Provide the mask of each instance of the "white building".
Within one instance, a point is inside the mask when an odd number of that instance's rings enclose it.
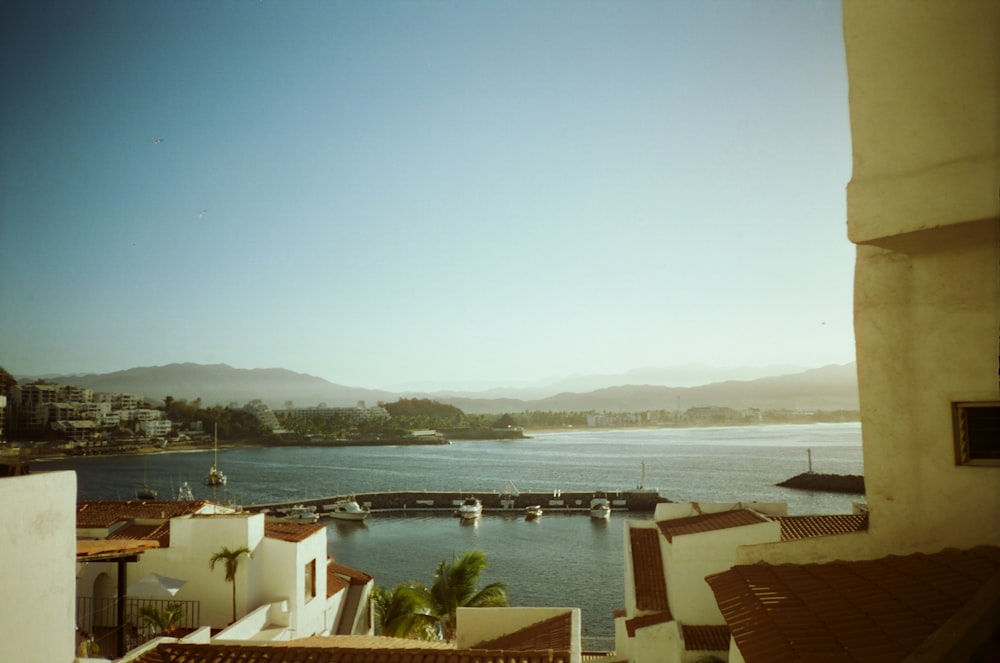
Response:
[[[225,630],[217,636],[222,640],[286,640],[340,631],[367,633],[370,627],[366,609],[372,578],[345,568],[328,565],[326,527],[320,524],[286,522],[252,513],[238,512],[205,502],[81,502],[78,509],[77,532],[82,543],[137,543],[146,547],[134,562],[126,564],[122,579],[117,562],[94,561],[85,565],[77,580],[78,596],[91,603],[90,620],[80,626],[106,637],[102,642],[109,650],[118,632],[119,620],[127,630],[144,626],[137,613],[142,604],[164,605],[151,600],[182,602],[188,617],[198,616],[189,626],[206,626]],[[184,582],[173,595],[146,595],[129,591],[130,586],[153,573]],[[226,582],[224,562],[210,568],[209,559],[224,548],[231,550],[248,549],[251,554],[241,557],[234,583]],[[102,607],[119,596],[123,583],[126,610],[123,620]],[[328,593],[330,574],[347,580]]]

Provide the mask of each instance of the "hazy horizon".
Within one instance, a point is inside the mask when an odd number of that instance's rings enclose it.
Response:
[[[578,375],[619,374],[647,366],[821,366],[854,362],[852,307],[854,248],[846,236],[846,190],[852,164],[840,2],[779,0],[486,3],[318,1],[237,3],[16,1],[0,10],[0,308],[0,364],[15,375],[100,373],[181,362],[284,368],[352,386],[536,383]]]

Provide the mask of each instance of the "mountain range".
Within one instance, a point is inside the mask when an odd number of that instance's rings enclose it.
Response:
[[[369,405],[406,398],[428,398],[455,406],[468,413],[485,414],[530,411],[610,411],[681,410],[702,406],[802,410],[859,410],[856,367],[854,363],[827,366],[753,379],[727,379],[694,386],[672,386],[628,381],[639,377],[664,379],[672,369],[641,369],[627,374],[577,377],[572,384],[583,386],[582,390],[566,390],[567,383],[553,383],[546,396],[544,387],[493,389],[481,392],[437,391],[387,391],[340,385],[315,376],[279,368],[241,369],[222,364],[175,363],[163,366],[139,367],[112,373],[45,377],[50,381],[92,389],[97,392],[117,392],[139,394],[154,404],[161,403],[166,396],[188,400],[200,398],[204,406],[239,404],[258,399],[272,408],[284,408],[289,401],[299,408],[323,404],[332,407],[354,406],[361,400]],[[732,374],[751,374],[755,370],[767,373],[767,369],[732,369]],[[684,367],[678,367],[674,374],[682,374]]]

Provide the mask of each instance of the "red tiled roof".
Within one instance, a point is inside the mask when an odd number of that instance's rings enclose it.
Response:
[[[667,540],[672,542],[674,536],[678,536],[757,524],[768,522],[766,518],[755,512],[745,509],[739,509],[730,511],[703,514],[682,518],[657,522],[658,527],[663,533]]]
[[[565,612],[522,629],[495,639],[475,644],[476,649],[528,651],[541,650],[555,650],[561,652],[568,659],[572,641],[572,616],[570,612]]]
[[[153,541],[157,542],[160,547],[169,547],[170,533],[169,521],[165,521],[160,523],[148,524],[130,524],[117,530],[112,534],[106,537],[106,540],[131,539],[139,539]]]
[[[728,651],[730,646],[730,632],[728,625],[693,625],[681,624],[685,650],[690,651]]]
[[[170,643],[162,643],[137,658],[135,663],[203,663],[207,661],[214,663],[440,663],[569,663],[568,653],[548,651],[467,650],[432,648],[415,645],[411,650],[397,647],[377,648],[349,648],[335,646],[298,646],[293,642],[277,645],[217,645]]]
[[[328,573],[334,573],[346,579],[353,585],[365,585],[373,580],[373,576],[360,570],[341,564],[331,561],[328,562]]]
[[[656,529],[645,527],[629,527],[629,536],[633,570],[633,581],[635,589],[637,610],[648,611],[669,612],[669,607],[659,539],[659,533]]]
[[[912,652],[974,596],[987,581],[1000,575],[1000,547],[983,546],[963,551],[951,549],[936,553],[886,557],[875,560],[802,565],[742,565],[706,578],[716,596],[717,602],[747,663],[812,660],[870,662],[899,661]]]
[[[672,616],[669,611],[661,612],[634,617],[625,621],[625,625],[628,637],[634,637],[637,630],[649,626],[672,621]]]
[[[781,527],[781,540],[784,541],[822,536],[854,533],[868,530],[869,518],[867,514],[835,515],[790,516],[771,517],[771,519],[780,523]]]
[[[77,506],[77,528],[107,528],[120,521],[135,519],[165,520],[170,518],[194,514],[207,504],[207,501],[80,501]]]
[[[325,530],[325,525],[317,523],[293,522],[270,517],[266,517],[264,531],[265,537],[288,542],[301,542],[317,532]]]
[[[328,598],[350,587],[350,582],[346,579],[328,569],[327,574],[326,594]]]

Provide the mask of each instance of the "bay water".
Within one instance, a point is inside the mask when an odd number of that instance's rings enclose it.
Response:
[[[33,463],[32,471],[75,469],[80,499],[134,500],[136,489],[146,483],[160,492],[160,499],[172,499],[182,481],[189,482],[196,498],[247,504],[283,502],[354,493],[399,490],[453,491],[479,495],[517,490],[538,492],[653,489],[672,501],[727,502],[787,502],[790,515],[848,513],[863,496],[792,490],[774,485],[808,469],[827,474],[863,474],[860,423],[665,429],[592,429],[536,433],[523,440],[456,441],[449,445],[425,446],[231,448],[218,451],[219,466],[228,476],[228,485],[214,491],[201,481],[213,461],[212,450],[124,456],[91,456]],[[430,583],[436,564],[473,548],[486,551],[490,564],[482,581],[504,580],[513,606],[576,606],[582,609],[584,648],[605,650],[613,644],[613,611],[624,606],[624,520],[651,518],[652,514],[615,512],[609,522],[592,521],[586,514],[545,513],[538,521],[527,521],[517,513],[488,513],[469,524],[444,512],[375,513],[363,524],[326,520],[330,553],[337,561],[373,575],[377,584],[389,587],[406,579]]]

